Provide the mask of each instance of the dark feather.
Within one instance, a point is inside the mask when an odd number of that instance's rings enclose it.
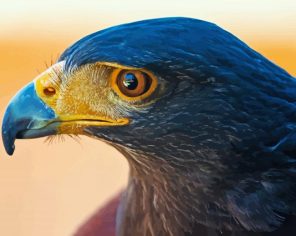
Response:
[[[215,25],[207,22],[185,18],[165,18],[127,24],[103,30],[83,38],[64,52],[59,60],[66,60],[67,70],[89,63],[100,61],[114,62],[126,65],[149,69],[158,77],[163,87],[156,95],[158,99],[144,109],[135,111],[131,114],[132,124],[126,127],[106,128],[88,128],[89,133],[105,140],[115,147],[127,157],[131,170],[129,185],[122,201],[118,218],[119,235],[148,235],[192,235],[295,235],[296,193],[296,81],[292,76],[250,48],[239,39]]]

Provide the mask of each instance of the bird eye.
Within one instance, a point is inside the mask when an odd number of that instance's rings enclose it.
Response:
[[[120,73],[117,79],[117,85],[120,91],[124,95],[128,97],[137,97],[142,95],[148,91],[151,85],[151,78],[146,74],[142,72],[138,71],[122,71],[124,72]]]
[[[146,69],[140,68],[141,69],[124,67],[122,68],[118,68],[114,69],[111,75],[111,86],[114,91],[121,99],[132,102],[138,102],[147,98],[155,91],[158,84],[158,81],[155,75]]]

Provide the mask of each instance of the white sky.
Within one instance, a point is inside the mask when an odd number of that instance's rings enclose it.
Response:
[[[64,37],[67,35],[83,36],[84,35],[112,25],[149,18],[168,16],[187,16],[212,21],[234,33],[238,33],[242,36],[247,35],[254,35],[265,38],[281,37],[285,38],[292,37],[296,39],[296,0],[184,0],[151,0],[147,1],[133,0],[95,0],[81,1],[75,0],[0,0],[0,37],[12,36],[21,31],[24,33],[23,37],[30,37],[33,32],[39,36],[50,37],[56,36]],[[29,31],[29,35],[24,34]]]

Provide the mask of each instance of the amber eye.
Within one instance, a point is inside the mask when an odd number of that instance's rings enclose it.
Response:
[[[151,78],[146,74],[142,72],[138,71],[123,71],[123,72],[119,74],[117,80],[117,84],[119,89],[125,96],[132,97],[137,97],[142,95],[148,91],[151,85]]]

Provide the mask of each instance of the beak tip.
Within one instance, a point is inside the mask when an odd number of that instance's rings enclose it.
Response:
[[[25,87],[15,95],[8,105],[4,114],[2,125],[2,138],[5,150],[8,155],[13,155],[15,148],[15,138],[26,138],[20,136],[20,132],[24,131],[28,131],[29,124],[31,124],[31,122],[39,119],[40,121],[54,119],[55,115],[54,111],[47,107],[45,103],[40,99],[36,93],[34,81]],[[42,137],[35,134],[34,138],[35,137]],[[38,129],[34,130],[38,132]]]
[[[12,138],[11,135],[7,135],[6,132],[3,132],[2,135],[4,147],[7,154],[11,156],[13,155],[15,148],[15,143],[14,145],[15,139],[16,138]]]
[[[10,156],[12,156],[14,152],[15,148],[15,145],[10,146],[12,147],[6,147],[6,153]]]
[[[9,122],[11,121],[11,114],[9,106],[4,114],[4,116],[2,124],[2,139],[5,150],[8,155],[13,155],[15,148],[15,140],[16,136],[14,132],[16,132],[15,131],[14,127],[13,129],[14,123]]]

